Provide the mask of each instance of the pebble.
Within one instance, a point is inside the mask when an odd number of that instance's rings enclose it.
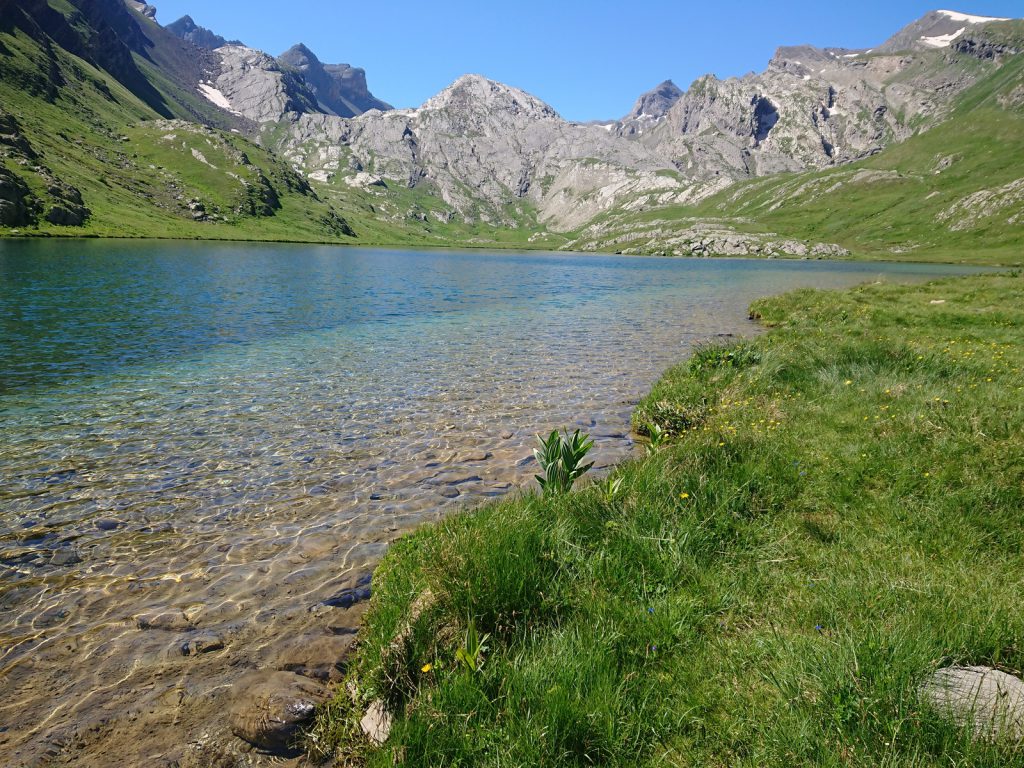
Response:
[[[73,565],[81,562],[82,558],[79,552],[75,547],[58,549],[54,552],[50,559],[50,565],[59,566]]]
[[[348,608],[360,602],[367,600],[371,597],[371,588],[372,574],[366,574],[359,578],[354,587],[344,589],[324,600],[321,604],[333,607]]]
[[[377,745],[383,744],[389,737],[393,722],[392,716],[381,701],[375,700],[369,707],[360,722],[360,727],[366,737],[373,743]]]

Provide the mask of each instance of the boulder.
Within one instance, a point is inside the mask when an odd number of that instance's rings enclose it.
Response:
[[[292,755],[301,751],[297,746],[301,731],[313,722],[317,706],[329,700],[330,691],[319,683],[291,672],[255,672],[238,683],[238,691],[230,711],[231,730],[234,735],[259,748],[275,754]]]
[[[940,711],[946,713],[958,724],[971,727],[976,737],[987,740],[1008,739],[1014,741],[1024,741],[1024,680],[996,669],[982,666],[955,666],[937,670],[925,680],[921,688],[922,697]]]
[[[57,226],[81,226],[84,222],[88,215],[88,211],[80,206],[69,206],[54,204],[47,212],[45,216],[46,221]]]
[[[30,201],[31,194],[27,186],[21,178],[5,168],[0,163],[0,226],[16,227],[32,223],[33,219]]]
[[[56,550],[50,558],[50,564],[56,566],[67,566],[80,563],[82,559],[80,552],[74,547],[67,547]]]

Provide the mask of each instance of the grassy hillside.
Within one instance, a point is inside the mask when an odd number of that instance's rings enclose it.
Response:
[[[686,252],[688,239],[699,239],[700,233],[678,238],[699,223],[713,220],[720,229],[767,240],[791,239],[807,243],[835,243],[849,250],[855,258],[954,261],[972,263],[1022,264],[1024,235],[1024,55],[1017,55],[963,94],[948,121],[857,163],[823,171],[772,176],[738,184],[697,205],[609,216],[573,236],[576,247],[639,252]]]
[[[38,73],[47,55],[38,42],[19,30],[0,35],[0,43],[6,51],[4,76],[0,80],[0,105],[15,129],[0,140],[0,164],[27,184],[38,213],[38,227],[13,226],[9,229],[44,234],[62,234],[175,237],[264,237],[270,239],[344,239],[340,220],[289,167],[241,136],[179,121],[164,121],[105,72],[61,50],[52,49],[62,84],[48,97],[23,86]],[[55,183],[76,189],[89,214],[82,227],[65,227],[45,220],[54,199],[50,190]]]
[[[360,700],[341,692],[314,735],[316,748],[371,766],[563,766],[597,764],[612,766],[1024,766],[1020,744],[977,742],[920,698],[919,684],[932,670],[955,663],[991,665],[1019,674],[1024,667],[1024,559],[1024,464],[1024,346],[1024,280],[1019,275],[962,278],[909,287],[876,285],[841,293],[805,291],[758,302],[752,310],[774,329],[735,348],[707,348],[666,374],[635,412],[639,429],[658,422],[674,436],[665,448],[614,471],[622,486],[592,483],[567,496],[543,499],[530,493],[457,515],[397,542],[375,574],[373,600],[350,677]],[[397,715],[389,741],[377,749],[360,738],[357,720],[369,700],[382,699]],[[469,622],[488,637],[478,672],[458,660]]]
[[[0,220],[0,235],[55,235],[276,240],[353,243],[403,243],[412,245],[489,244],[538,247],[526,239],[535,232],[431,220],[432,197],[408,190],[388,190],[384,202],[374,192],[323,185],[318,192],[280,158],[232,129],[200,95],[184,91],[171,75],[187,65],[169,44],[152,48],[153,61],[135,53],[137,70],[147,75],[167,113],[191,119],[166,119],[105,71],[59,47],[28,23],[0,25],[0,201],[9,198],[8,214],[20,205],[22,219]],[[148,37],[159,42],[162,29],[142,19]],[[54,3],[60,12],[73,15],[73,7]],[[223,124],[222,129],[205,127],[194,120]],[[88,33],[80,18],[73,29]]]

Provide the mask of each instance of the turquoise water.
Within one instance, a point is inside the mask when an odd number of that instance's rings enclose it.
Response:
[[[224,702],[217,695],[241,669],[268,665],[285,634],[339,631],[356,623],[359,612],[323,603],[369,569],[394,537],[451,506],[499,495],[529,482],[534,434],[560,426],[581,426],[597,437],[599,467],[630,454],[628,420],[632,406],[658,375],[701,340],[756,331],[745,315],[751,299],[799,287],[839,287],[876,279],[913,279],[965,271],[950,267],[798,261],[688,260],[561,254],[375,250],[271,245],[44,241],[0,243],[0,670],[0,748],[29,759],[71,742],[83,723],[103,716],[107,735],[144,755],[203,727]],[[217,632],[226,649],[195,660],[174,651],[197,632]]]

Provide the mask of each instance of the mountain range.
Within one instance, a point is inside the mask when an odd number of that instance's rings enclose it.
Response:
[[[162,27],[153,6],[130,0],[0,0],[0,232],[8,234],[68,234],[304,240],[374,243],[490,244],[646,253],[953,258],[971,247],[969,258],[1010,261],[1024,226],[1024,76],[1024,21],[983,17],[942,10],[930,12],[870,50],[781,46],[762,72],[725,80],[706,74],[684,90],[668,80],[640,96],[628,114],[617,120],[584,124],[563,120],[555,109],[522,90],[467,74],[416,109],[395,109],[369,91],[365,70],[348,64],[325,64],[301,42],[276,57],[199,26],[188,16]]]

